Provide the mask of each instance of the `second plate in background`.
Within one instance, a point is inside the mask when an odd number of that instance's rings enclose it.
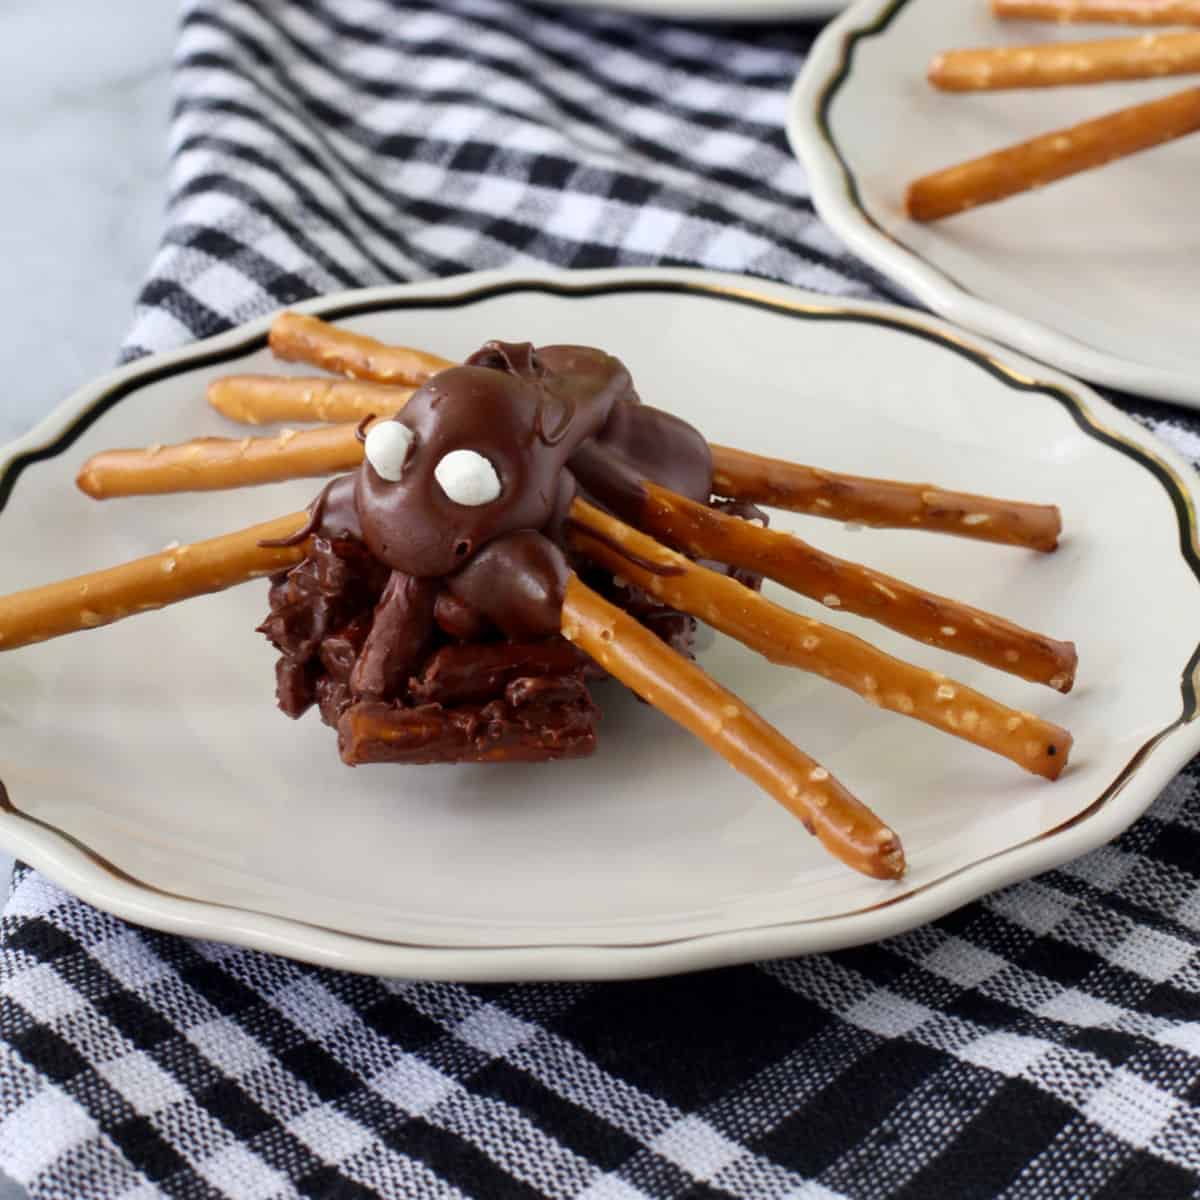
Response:
[[[1004,146],[1189,86],[1179,79],[962,95],[938,92],[925,81],[926,66],[937,52],[950,48],[1120,36],[1129,29],[994,21],[985,2],[947,5],[935,0],[862,0],[823,31],[793,91],[787,133],[809,173],[817,210],[849,247],[943,315],[1077,376],[1156,398],[1200,408],[1200,224],[1192,185],[1200,176],[1200,138],[1184,139],[1025,194],[926,226],[911,222],[903,214],[903,191],[913,178]]]

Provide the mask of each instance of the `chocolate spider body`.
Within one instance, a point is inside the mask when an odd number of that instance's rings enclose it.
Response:
[[[595,713],[582,680],[600,673],[559,637],[563,588],[573,564],[566,542],[568,512],[577,494],[627,519],[635,519],[646,478],[705,504],[712,493],[712,463],[708,443],[690,424],[641,402],[625,367],[614,357],[592,348],[490,342],[463,364],[440,372],[414,393],[398,417],[371,426],[363,467],[330,483],[314,504],[306,534],[315,548],[304,564],[276,582],[264,632],[282,651],[278,696],[285,711],[298,716],[315,699],[327,721],[338,724],[347,757],[346,710],[369,711],[390,727],[413,724],[411,703],[441,730],[447,712],[465,714],[469,730],[443,749],[374,746],[365,757],[418,761],[487,757],[554,757],[591,751]],[[565,703],[588,736],[568,746],[533,747],[506,729],[506,720],[534,702],[538,721],[554,720]],[[679,649],[688,648],[695,623],[628,587],[616,598]],[[461,651],[485,649],[490,657],[472,688]]]

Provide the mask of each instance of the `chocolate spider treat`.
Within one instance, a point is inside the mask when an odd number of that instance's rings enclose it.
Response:
[[[1062,528],[1055,506],[1004,500],[928,483],[865,478],[708,444],[694,428],[640,401],[621,362],[597,349],[492,342],[458,367],[428,352],[392,346],[301,314],[283,313],[273,323],[269,339],[276,356],[341,370],[349,379],[235,376],[213,382],[209,400],[222,412],[248,422],[286,419],[346,422],[302,431],[101,452],[82,465],[78,485],[93,498],[234,487],[300,477],[333,476],[308,511],[0,598],[0,651],[90,628],[269,575],[270,615],[260,628],[280,650],[276,687],[280,707],[294,717],[315,706],[337,733],[345,762],[531,761],[585,755],[595,747],[597,714],[589,686],[609,674],[771,795],[846,865],[877,878],[898,879],[906,868],[900,837],[831,773],[690,659],[697,619],[779,664],[813,673],[891,713],[926,724],[1052,781],[1068,764],[1070,732],[942,674],[901,660],[846,631],[757,594],[763,576],[821,604],[1059,692],[1072,690],[1076,647],[861,564],[835,557],[794,535],[770,530],[757,504],[888,529],[923,530],[1053,553]]]
[[[316,704],[325,723],[337,728],[345,762],[531,761],[587,755],[595,748],[598,715],[587,685],[605,673],[560,635],[563,588],[572,569],[678,651],[689,653],[696,621],[654,600],[647,592],[581,560],[567,550],[568,513],[578,494],[615,513],[635,511],[644,501],[644,480],[655,480],[701,504],[710,502],[712,460],[705,440],[685,422],[640,403],[625,367],[614,357],[588,348],[491,342],[461,366],[441,370],[409,398],[401,415],[365,431],[365,461],[357,471],[329,483],[310,509],[309,524],[288,540],[309,544],[305,560],[272,580],[269,616],[260,628],[280,651],[276,691],[281,710],[296,718]]]

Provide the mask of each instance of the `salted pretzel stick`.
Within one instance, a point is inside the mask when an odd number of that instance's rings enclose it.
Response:
[[[927,72],[930,83],[941,90],[958,92],[1063,86],[1178,75],[1200,71],[1200,33],[1186,32],[1078,42],[952,50],[934,57]]]
[[[637,524],[658,539],[692,555],[751,570],[827,605],[866,617],[917,640],[1067,693],[1073,685],[1077,659],[1074,645],[1034,633],[993,614],[929,592],[865,566],[829,555],[788,533],[763,528],[695,502],[651,482],[644,483],[646,500]]]
[[[1072,739],[1067,731],[1028,713],[1018,712],[938,673],[927,671],[890,656],[854,636],[782,608],[729,577],[703,568],[622,522],[579,500],[571,508],[571,542],[586,557],[638,586],[668,606],[692,614],[777,663],[813,672],[881,707],[906,715],[1004,756],[1029,771],[1049,779],[1056,779],[1067,762]]]
[[[272,324],[269,335],[270,348],[277,357],[284,360],[305,362],[354,379],[394,385],[419,386],[432,375],[454,364],[438,356],[416,349],[389,345],[364,335],[356,334],[313,317],[292,312],[283,312]]]
[[[797,748],[752,709],[627,614],[598,595],[572,574],[568,579],[562,613],[562,634],[638,695],[697,737],[793,812],[833,855],[854,869],[876,878],[900,878],[906,866],[900,839],[826,770]]]
[[[284,569],[304,559],[307,546],[263,547],[260,542],[286,538],[305,526],[309,514],[298,512],[231,534],[167,550],[111,568],[0,597],[0,651],[95,627],[203,594],[219,591]]]
[[[916,528],[1047,551],[1055,549],[1062,522],[1057,508],[940,490],[929,484],[913,484],[851,476],[763,457],[714,445],[714,490],[720,495],[799,512],[883,528]],[[214,490],[330,474],[350,469],[362,462],[363,452],[352,423],[264,437],[239,439],[204,438],[169,446],[101,452],[82,465],[77,481],[82,490],[98,499],[193,490]]]
[[[1025,503],[942,489],[930,483],[909,483],[849,475],[766,457],[713,444],[714,492],[734,499],[878,528],[913,528],[1045,551],[1055,550],[1061,529],[1061,516],[1056,506]]]
[[[215,409],[232,420],[252,425],[289,421],[330,422],[360,422],[369,416],[392,416],[406,404],[413,391],[388,385],[322,378],[307,378],[260,375],[236,375],[215,379],[207,389],[208,402]]]
[[[905,199],[907,214],[914,220],[924,222],[947,217],[974,207],[999,200],[1105,164],[1200,130],[1200,88],[1191,88],[1162,99],[1151,101],[1053,132],[918,179],[909,186]]]
[[[289,430],[268,437],[224,438],[202,438],[174,445],[157,445],[142,449],[121,449],[101,452],[86,460],[77,477],[77,487],[93,498],[104,499],[122,496],[225,489],[335,473],[353,468],[363,460],[363,446],[355,439],[355,425],[337,425],[301,431]]]
[[[1082,23],[1113,23],[1129,25],[1162,25],[1171,24],[1200,25],[1200,0],[992,0],[992,12],[997,18]]]

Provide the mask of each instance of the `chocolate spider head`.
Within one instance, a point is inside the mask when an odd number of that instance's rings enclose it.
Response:
[[[452,574],[493,538],[518,530],[544,528],[552,515],[561,471],[571,447],[567,435],[574,418],[571,404],[555,394],[530,346],[507,346],[493,342],[464,365],[443,370],[415,392],[397,419],[375,423],[366,437],[366,459],[356,480],[355,502],[365,542],[373,555],[392,569],[415,577],[434,578]]]

